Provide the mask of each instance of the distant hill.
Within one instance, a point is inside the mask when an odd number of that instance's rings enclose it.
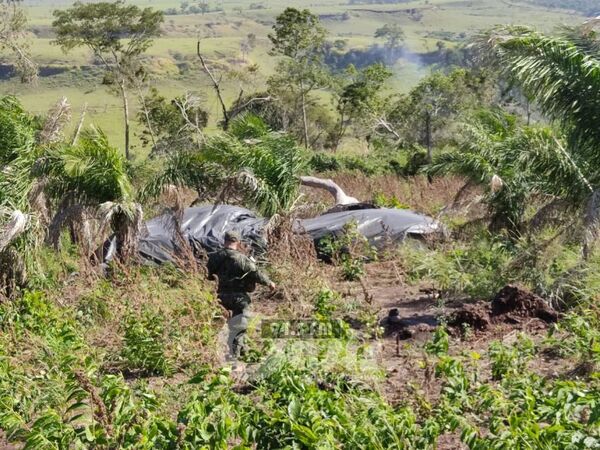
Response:
[[[586,16],[590,17],[600,15],[600,0],[528,0],[528,3],[550,8],[564,9],[576,11]]]

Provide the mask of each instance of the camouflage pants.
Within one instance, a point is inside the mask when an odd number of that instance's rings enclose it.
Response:
[[[250,296],[246,293],[220,293],[219,298],[223,307],[231,311],[232,315],[227,324],[229,332],[228,340],[228,349],[231,356],[236,359],[243,355],[247,349],[246,342],[246,333],[250,316],[249,311],[249,306],[251,301]]]

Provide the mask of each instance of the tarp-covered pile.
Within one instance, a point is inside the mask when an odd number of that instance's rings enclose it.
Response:
[[[385,243],[401,241],[407,237],[417,237],[442,231],[442,226],[432,218],[406,210],[382,208],[370,208],[329,213],[310,219],[298,219],[294,224],[294,230],[298,233],[308,233],[317,244],[323,237],[340,235],[348,222],[357,223],[357,230],[368,239],[371,244],[380,247]],[[248,209],[230,205],[210,205],[185,209],[181,226],[181,235],[195,247],[200,246],[210,252],[215,250],[222,245],[225,232],[231,230],[239,232],[245,240],[257,250],[265,250],[267,245],[263,233],[268,220],[257,216]],[[145,259],[158,263],[170,261],[175,250],[177,240],[174,235],[171,216],[165,215],[152,219],[146,223],[148,234],[140,240],[140,255]],[[114,252],[109,251],[107,256]]]

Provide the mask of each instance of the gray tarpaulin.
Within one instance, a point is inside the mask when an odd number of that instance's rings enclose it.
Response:
[[[417,236],[441,232],[443,227],[432,218],[406,210],[382,208],[372,208],[329,213],[315,218],[297,220],[294,225],[295,232],[309,234],[316,243],[323,237],[341,235],[345,224],[354,221],[357,225],[358,231],[366,237],[372,244],[377,246],[389,241],[398,242],[408,236]],[[185,209],[181,227],[182,235],[194,246],[199,245],[210,252],[222,246],[224,233],[230,230],[238,231],[245,240],[258,250],[266,248],[266,242],[263,237],[263,231],[268,219],[256,216],[251,210],[231,205],[209,205]],[[168,214],[146,222],[147,234],[140,241],[140,253],[143,258],[158,263],[169,261],[176,247],[172,231],[172,219]],[[114,242],[112,242],[105,259],[109,261],[114,253]]]
[[[432,218],[406,210],[383,208],[376,209],[364,209],[325,214],[316,218],[300,220],[297,228],[306,232],[316,241],[331,235],[336,236],[341,234],[345,225],[354,221],[357,225],[357,231],[366,237],[372,245],[379,246],[391,241],[396,242],[403,240],[407,235],[418,236],[442,231],[441,225]]]

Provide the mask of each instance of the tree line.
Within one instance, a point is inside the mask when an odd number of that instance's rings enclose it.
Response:
[[[598,232],[600,174],[595,163],[600,142],[598,132],[600,63],[596,20],[548,35],[524,27],[501,27],[481,34],[471,43],[473,57],[467,67],[434,72],[405,94],[390,92],[388,84],[392,71],[382,62],[361,68],[349,66],[340,74],[332,74],[323,60],[327,32],[311,11],[288,8],[278,16],[268,39],[278,63],[263,92],[241,93],[231,105],[225,103],[220,80],[198,43],[197,55],[220,100],[222,133],[205,134],[208,116],[198,98],[188,93],[170,100],[139,84],[145,80],[141,56],[160,32],[161,12],[118,3],[77,3],[67,10],[55,12],[56,44],[67,50],[87,45],[105,68],[110,84],[122,98],[125,127],[125,159],[97,128],[64,136],[65,124],[71,120],[70,106],[62,100],[44,117],[31,117],[13,97],[3,97],[0,112],[1,149],[0,202],[8,232],[0,248],[8,262],[24,252],[14,252],[14,247],[27,248],[68,226],[75,241],[89,242],[89,234],[100,236],[109,231],[116,233],[123,258],[134,253],[142,215],[142,204],[172,188],[191,187],[201,200],[240,201],[267,215],[291,210],[296,204],[300,180],[315,155],[332,155],[348,136],[367,144],[372,160],[400,153],[406,157],[399,175],[426,173],[429,177],[452,172],[483,188],[490,215],[490,228],[514,239],[560,212],[570,211],[571,222],[588,254]],[[143,142],[152,147],[152,158],[136,165],[129,160],[129,94],[139,95],[141,106],[135,117],[143,129]],[[391,50],[401,45],[402,32],[390,25],[377,31]],[[534,197],[543,201],[533,221],[525,222],[528,202]],[[327,91],[332,104],[324,105],[319,93]],[[19,43],[20,35],[10,37]],[[14,269],[23,265],[8,263]]]

